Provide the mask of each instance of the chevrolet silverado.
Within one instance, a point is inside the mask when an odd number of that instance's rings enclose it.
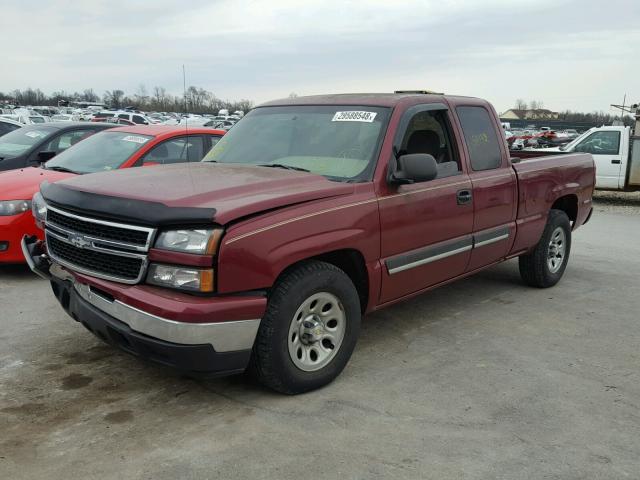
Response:
[[[521,275],[525,283],[539,288],[554,286],[563,276],[569,257],[573,232],[591,217],[595,173],[592,155],[583,153],[536,158],[522,163],[510,157],[495,110],[483,99],[437,94],[399,93],[312,96],[270,102],[253,109],[208,153],[203,162],[93,174],[43,185],[33,203],[34,215],[45,227],[45,242],[26,236],[21,243],[31,269],[49,280],[63,309],[99,338],[130,353],[201,377],[250,371],[266,386],[290,395],[327,385],[344,369],[356,345],[362,315],[393,304],[517,256]]]

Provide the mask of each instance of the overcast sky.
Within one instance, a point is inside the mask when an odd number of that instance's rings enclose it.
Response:
[[[0,0],[2,16],[0,92],[28,86],[48,92],[61,89],[71,91],[92,88],[100,95],[116,87],[131,95],[142,82],[150,90],[157,84],[176,94],[182,92],[182,64],[186,66],[187,84],[203,87],[224,99],[250,98],[258,103],[294,92],[302,94],[426,89],[488,98],[500,112],[512,106],[516,98],[541,100],[552,110],[609,111],[609,103],[620,103],[625,92],[633,102],[640,102],[640,0],[421,0],[269,0],[198,0],[166,1],[87,0],[79,1],[43,0],[33,2]]]

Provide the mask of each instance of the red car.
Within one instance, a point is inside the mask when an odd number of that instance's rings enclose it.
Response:
[[[24,235],[36,235],[42,238],[42,232],[35,224],[31,210],[31,200],[43,181],[54,182],[81,174],[92,173],[132,167],[200,161],[226,132],[207,128],[189,128],[164,125],[160,126],[136,126],[119,127],[98,133],[60,154],[42,166],[19,169],[0,173],[0,263],[20,263],[25,261],[20,246],[20,241]]]

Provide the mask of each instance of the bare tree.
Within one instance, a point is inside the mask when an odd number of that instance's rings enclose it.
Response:
[[[530,109],[535,110],[544,108],[544,103],[540,100],[533,100],[531,101],[530,102]]]
[[[242,110],[246,112],[253,108],[253,101],[246,99],[242,99],[234,101],[221,99],[206,89],[195,86],[190,86],[185,95],[171,95],[164,87],[154,86],[151,95],[142,83],[132,95],[127,95],[123,90],[117,89],[105,91],[102,97],[104,102],[114,108],[122,108],[129,105],[136,105],[140,108],[151,111],[164,111],[183,112],[187,103],[187,110],[192,113],[216,113],[221,109],[227,109],[231,111]],[[54,91],[50,96],[37,89],[29,88],[19,89],[4,93],[0,92],[0,102],[15,105],[52,105],[57,106],[59,101],[84,101],[93,102],[98,101],[99,97],[92,88],[85,89],[71,93],[63,90]]]
[[[168,96],[165,88],[163,87],[155,86],[153,90],[153,94],[154,100],[153,108],[160,110],[167,110]]]
[[[527,102],[526,102],[522,99],[517,99],[515,103],[515,109],[520,110],[527,110],[528,108]]]
[[[143,107],[147,104],[149,97],[146,87],[144,84],[140,84],[137,89],[135,94],[134,95],[135,103],[136,103],[138,107]]]
[[[104,102],[108,104],[114,108],[120,108],[122,105],[124,99],[125,93],[124,91],[117,89],[110,91],[106,91],[103,97]]]
[[[94,92],[94,90],[90,88],[91,89],[84,89],[82,93],[82,94],[79,95],[79,99],[83,101],[92,102],[97,102],[99,99],[98,95]]]

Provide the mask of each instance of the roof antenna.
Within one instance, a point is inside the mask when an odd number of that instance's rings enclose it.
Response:
[[[183,73],[183,96],[184,102],[185,124],[185,138],[186,156],[185,161],[187,162],[189,161],[188,152],[188,147],[189,143],[187,135],[188,135],[188,120],[187,103],[186,78],[185,67],[183,63],[182,67]]]

